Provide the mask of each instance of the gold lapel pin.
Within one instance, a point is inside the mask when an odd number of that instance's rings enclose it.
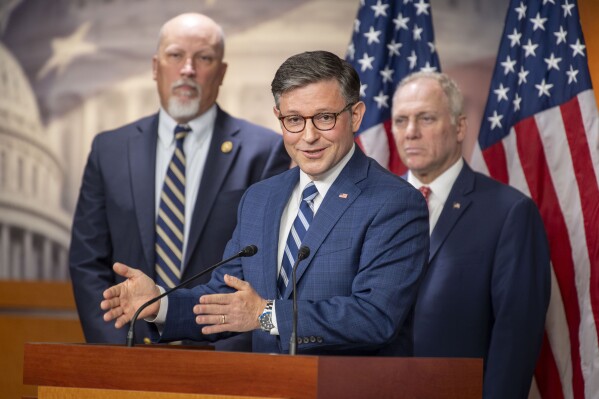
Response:
[[[453,204],[453,208],[456,209],[460,209],[461,205],[459,202],[454,202]]]
[[[221,147],[221,151],[224,153],[228,153],[232,151],[233,147],[233,143],[230,141],[226,141],[222,143]]]
[[[346,199],[348,198],[348,194],[346,193],[341,193],[340,195],[339,193],[339,198]]]

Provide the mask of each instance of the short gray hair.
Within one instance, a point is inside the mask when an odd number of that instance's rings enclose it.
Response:
[[[402,79],[394,92],[397,93],[401,88],[410,83],[420,79],[431,79],[439,83],[439,84],[447,98],[450,111],[452,124],[456,124],[459,117],[463,115],[464,102],[462,93],[454,80],[444,73],[419,71],[411,74]]]

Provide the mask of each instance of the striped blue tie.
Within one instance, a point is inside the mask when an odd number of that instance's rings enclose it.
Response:
[[[180,283],[184,235],[185,209],[185,168],[186,164],[183,143],[187,133],[191,131],[187,125],[177,125],[175,132],[176,148],[169,165],[165,178],[161,194],[156,227],[156,283],[161,286],[171,288]]]
[[[313,219],[314,211],[313,199],[318,195],[318,190],[312,181],[304,189],[302,195],[302,199],[296,219],[294,221],[287,240],[283,256],[282,263],[277,283],[278,297],[281,299],[291,277],[292,268],[294,264],[300,247],[304,237]]]

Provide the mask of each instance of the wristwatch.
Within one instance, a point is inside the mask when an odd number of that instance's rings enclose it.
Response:
[[[272,312],[274,300],[267,300],[266,305],[262,313],[258,318],[262,331],[269,332],[275,327],[272,321]]]

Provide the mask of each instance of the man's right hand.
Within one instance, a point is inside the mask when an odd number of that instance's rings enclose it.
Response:
[[[100,304],[101,309],[106,311],[103,317],[104,321],[108,322],[116,319],[115,324],[115,328],[120,328],[129,322],[139,307],[151,299],[160,294],[160,291],[152,279],[140,271],[117,262],[113,265],[113,269],[117,274],[127,278],[127,280],[119,284],[106,289],[103,293],[104,300]],[[160,306],[158,301],[142,311],[138,318],[155,317],[158,313]]]

